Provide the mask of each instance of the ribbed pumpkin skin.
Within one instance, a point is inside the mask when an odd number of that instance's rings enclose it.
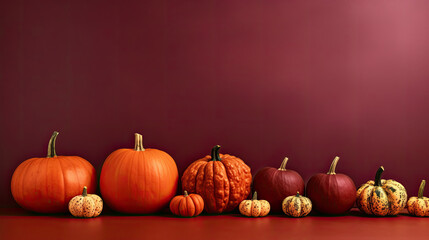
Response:
[[[419,190],[418,195],[418,197],[412,197],[408,199],[407,204],[407,209],[410,214],[416,216],[420,217],[424,217],[429,216],[429,198],[424,197],[423,194],[426,182],[425,180],[422,180]]]
[[[410,214],[416,216],[421,217],[425,217],[429,216],[429,198],[425,197],[420,198],[416,197],[412,197],[408,200],[407,205],[407,209]]]
[[[356,187],[353,180],[345,174],[335,173],[335,170],[339,157],[336,157],[333,161],[329,170],[328,173],[319,173],[312,176],[307,183],[306,190],[306,196],[311,200],[313,209],[324,214],[344,214],[352,208],[356,199]]]
[[[201,196],[197,194],[189,194],[189,196],[186,192],[185,195],[182,195],[176,196],[171,200],[170,205],[170,211],[175,215],[185,217],[193,217],[199,215],[203,211],[204,207],[204,202]]]
[[[242,160],[234,156],[226,154],[219,154],[221,161],[213,161],[211,156],[207,156],[192,163],[185,171],[182,177],[182,189],[187,191],[190,193],[196,193],[202,196],[205,204],[205,210],[209,213],[216,213],[229,212],[233,210],[249,195],[252,178],[250,167],[245,164]]]
[[[280,213],[282,210],[281,205],[283,200],[287,197],[296,194],[296,192],[304,192],[305,185],[304,181],[300,175],[296,171],[284,168],[288,159],[286,157],[283,165],[278,169],[271,167],[265,167],[259,170],[255,175],[253,179],[253,190],[257,192],[259,197],[268,201],[271,205],[271,212]]]
[[[76,196],[71,199],[68,205],[69,210],[72,215],[76,217],[88,218],[95,217],[99,216],[101,214],[103,207],[103,202],[101,198],[97,195],[95,194],[87,194],[87,189],[84,189],[84,193],[81,195]]]
[[[396,181],[392,180],[388,180],[380,179],[381,173],[384,169],[382,166],[378,171],[376,175],[376,181],[369,181],[361,186],[357,191],[356,196],[356,203],[359,209],[365,213],[371,215],[380,216],[393,215],[397,215],[400,211],[404,209],[407,203],[407,194],[406,190],[403,185]],[[381,184],[375,184],[378,178]]]
[[[69,200],[81,193],[83,186],[87,186],[90,193],[95,192],[96,186],[96,173],[94,168],[89,162],[82,158],[77,156],[56,156],[49,158],[32,158],[25,161],[19,165],[12,176],[11,187],[12,194],[16,202],[22,207],[28,210],[41,213],[60,213],[67,212]]]
[[[133,149],[119,149],[110,154],[105,161],[103,165],[100,177],[100,188],[102,196],[106,204],[115,211],[134,214],[147,214],[157,212],[168,205],[169,201],[173,198],[177,190],[178,178],[178,172],[176,164],[171,156],[163,151],[155,149],[146,149],[143,151],[137,151]]]
[[[270,204],[268,201],[264,200],[257,200],[257,194],[255,193],[252,200],[244,200],[240,203],[239,208],[240,213],[245,216],[252,217],[262,217],[267,216],[270,211]]]
[[[293,195],[286,198],[284,200],[282,203],[282,209],[284,213],[288,216],[295,217],[302,217],[306,216],[311,212],[312,208],[312,203],[310,199],[301,195],[297,194],[298,195]]]

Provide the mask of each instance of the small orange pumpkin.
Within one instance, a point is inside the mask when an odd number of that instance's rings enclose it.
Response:
[[[423,195],[425,184],[425,180],[422,180],[419,190],[418,195],[418,197],[412,197],[408,200],[407,205],[408,212],[412,215],[421,217],[428,216],[429,216],[429,198],[424,197]]]
[[[198,215],[203,211],[204,207],[204,202],[201,196],[197,194],[189,194],[188,196],[188,192],[184,190],[184,195],[175,196],[171,201],[170,204],[170,209],[173,214],[178,216],[187,217],[193,217]]]
[[[101,198],[97,195],[95,194],[87,194],[87,188],[86,185],[83,189],[82,195],[80,195],[73,197],[70,201],[68,205],[70,213],[74,216],[77,217],[87,218],[96,217],[100,215],[102,211],[103,207],[103,202]]]
[[[252,217],[263,217],[267,215],[270,211],[270,205],[268,201],[264,200],[257,200],[257,192],[255,191],[253,195],[253,196],[252,200],[244,200],[240,203],[239,208],[240,213],[245,216]]]

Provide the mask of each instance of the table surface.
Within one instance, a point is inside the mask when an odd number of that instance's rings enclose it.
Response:
[[[429,232],[429,218],[412,217],[404,213],[394,217],[386,217],[382,218],[365,216],[355,209],[345,216],[337,216],[333,217],[312,215],[304,218],[290,218],[283,215],[272,215],[262,218],[247,218],[237,214],[215,215],[204,215],[193,218],[180,218],[167,214],[152,216],[125,216],[112,213],[104,213],[97,218],[85,219],[74,218],[68,215],[39,215],[27,212],[21,209],[0,209],[0,239],[92,239],[189,239],[255,239],[259,237],[274,239],[330,239],[334,238],[343,239],[406,239],[420,237],[427,240]]]

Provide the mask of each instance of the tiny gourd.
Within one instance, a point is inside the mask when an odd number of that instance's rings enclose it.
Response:
[[[257,200],[257,192],[254,192],[252,200],[244,200],[240,203],[239,208],[240,213],[245,216],[252,217],[263,217],[267,215],[270,211],[270,205],[268,201],[264,200]]]
[[[171,200],[170,205],[170,211],[175,215],[185,217],[191,217],[198,216],[203,211],[204,207],[204,203],[203,199],[200,195],[196,194],[189,194],[189,196],[187,191],[184,191],[184,195],[180,195],[176,196]]]
[[[407,209],[410,214],[415,216],[422,217],[429,216],[429,198],[423,196],[424,189],[425,185],[425,180],[422,180],[419,190],[418,195],[418,197],[410,197],[407,203]]]
[[[359,209],[363,212],[369,215],[381,216],[385,216],[387,215],[391,216],[396,215],[405,208],[407,201],[407,193],[405,187],[397,181],[391,179],[387,180],[381,179],[381,175],[384,170],[382,165],[378,170],[375,177],[375,181],[369,181],[361,186],[357,191],[356,196],[356,203]]]
[[[310,199],[301,195],[300,195],[298,191],[296,195],[289,196],[284,199],[282,203],[282,209],[284,213],[288,216],[293,217],[304,217],[308,215],[311,211],[312,209],[312,203]]]
[[[99,216],[102,211],[103,207],[103,202],[101,198],[97,195],[95,194],[87,194],[87,188],[86,185],[83,189],[82,195],[80,195],[73,197],[70,201],[68,205],[69,210],[72,215],[76,217],[87,218],[95,217]]]

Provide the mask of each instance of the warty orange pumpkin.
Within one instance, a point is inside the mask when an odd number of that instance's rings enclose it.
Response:
[[[28,210],[41,213],[57,213],[66,212],[70,199],[81,193],[83,184],[88,186],[88,192],[93,193],[96,188],[96,173],[94,167],[86,160],[77,156],[57,156],[55,146],[56,139],[59,133],[55,131],[50,138],[48,146],[48,153],[46,158],[32,158],[23,162],[17,167],[12,176],[11,187],[12,194],[16,202],[22,207]]]
[[[245,164],[240,158],[227,154],[219,154],[220,145],[218,145],[212,148],[211,155],[198,160],[192,163],[185,171],[182,177],[182,188],[190,193],[196,193],[202,196],[205,204],[205,210],[209,213],[216,213],[229,212],[233,210],[249,195],[252,178],[250,167]]]
[[[167,206],[176,193],[178,182],[178,172],[176,164],[172,157],[164,151],[153,149],[143,147],[142,139],[142,135],[135,133],[135,145],[134,149],[120,149],[115,151],[108,156],[103,165],[100,178],[100,188],[102,196],[106,204],[114,210],[119,212],[135,214],[147,214],[157,212]]]

